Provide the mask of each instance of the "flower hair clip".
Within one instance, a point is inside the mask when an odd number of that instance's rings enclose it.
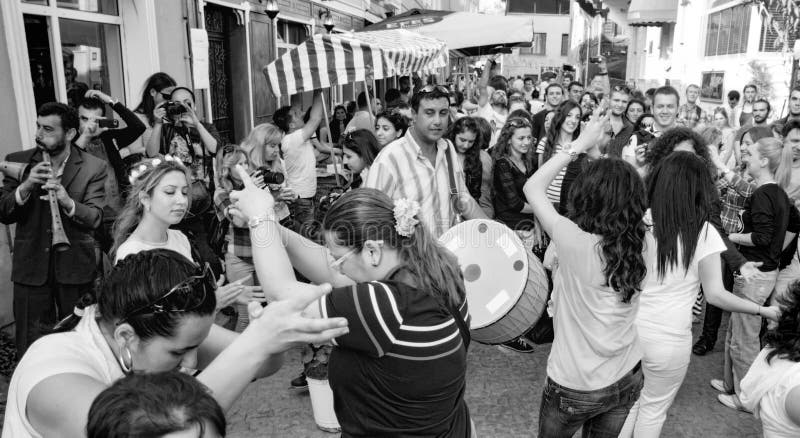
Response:
[[[163,162],[170,162],[182,165],[184,164],[179,159],[167,154],[163,159],[157,157],[150,160],[144,160],[130,172],[129,180],[131,184],[135,183],[138,178],[145,172],[149,169],[155,168]]]
[[[414,231],[414,226],[418,224],[419,220],[415,217],[418,213],[420,209],[419,202],[403,198],[395,201],[393,210],[396,223],[395,228],[398,234],[405,237],[410,237]]]

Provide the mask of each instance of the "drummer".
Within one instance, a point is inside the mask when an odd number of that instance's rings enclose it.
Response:
[[[582,153],[596,146],[603,136],[603,126],[609,118],[595,113],[575,141],[566,144],[529,179],[524,188],[526,196],[543,228],[551,237],[559,258],[559,266],[555,271],[552,301],[555,338],[547,364],[547,378],[540,407],[538,435],[544,437],[570,437],[581,427],[598,436],[618,436],[631,407],[638,399],[643,383],[641,364],[642,352],[638,343],[634,322],[638,307],[638,296],[647,274],[645,251],[653,252],[655,245],[643,222],[646,205],[644,185],[633,167],[620,159],[604,159],[591,162],[574,182],[568,202],[569,217],[560,216],[548,199],[546,189],[561,169]]]
[[[345,193],[332,205],[321,226],[327,247],[322,247],[280,226],[275,219],[273,198],[269,193],[256,188],[244,170],[239,168],[246,189],[231,194],[235,207],[249,220],[255,265],[259,278],[270,278],[263,290],[272,298],[287,297],[311,286],[297,281],[292,267],[316,284],[331,283],[335,288],[329,297],[309,306],[306,312],[313,315],[342,316],[349,320],[349,333],[336,339],[329,366],[329,379],[334,397],[334,408],[344,436],[407,436],[472,437],[475,431],[464,399],[469,318],[464,284],[456,257],[435,242],[427,228],[420,221],[420,205],[404,199],[393,201],[378,190],[361,188]]]

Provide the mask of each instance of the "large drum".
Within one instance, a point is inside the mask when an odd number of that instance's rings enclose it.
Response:
[[[471,336],[475,341],[487,344],[501,344],[521,336],[534,326],[545,310],[548,293],[548,283],[545,271],[541,263],[523,244],[515,232],[499,222],[479,219],[467,221],[456,225],[440,237],[439,242],[457,256],[464,278],[471,321]]]

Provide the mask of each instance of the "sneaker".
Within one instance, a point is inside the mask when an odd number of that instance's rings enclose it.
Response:
[[[291,380],[289,389],[299,391],[308,389],[308,385],[305,373],[301,373],[297,378]]]
[[[745,408],[741,403],[738,396],[729,394],[718,394],[717,398],[719,402],[727,407],[743,412],[747,413],[752,414],[752,412]]]
[[[712,351],[714,347],[714,343],[711,343],[701,336],[692,348],[692,351],[695,355],[702,356]]]
[[[719,392],[725,395],[729,395],[733,392],[726,388],[723,380],[721,379],[712,379],[710,382],[711,387],[718,391]]]
[[[533,346],[529,345],[522,337],[520,337],[499,345],[498,346],[502,348],[507,349],[519,353],[532,353],[535,351]]]

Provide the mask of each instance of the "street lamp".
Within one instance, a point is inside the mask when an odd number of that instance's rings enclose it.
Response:
[[[270,20],[274,20],[276,16],[277,16],[279,12],[278,5],[276,0],[267,0],[267,3],[265,11]]]
[[[323,23],[323,25],[327,32],[329,33],[333,30],[334,26],[334,22],[330,10],[326,10],[325,17]]]

